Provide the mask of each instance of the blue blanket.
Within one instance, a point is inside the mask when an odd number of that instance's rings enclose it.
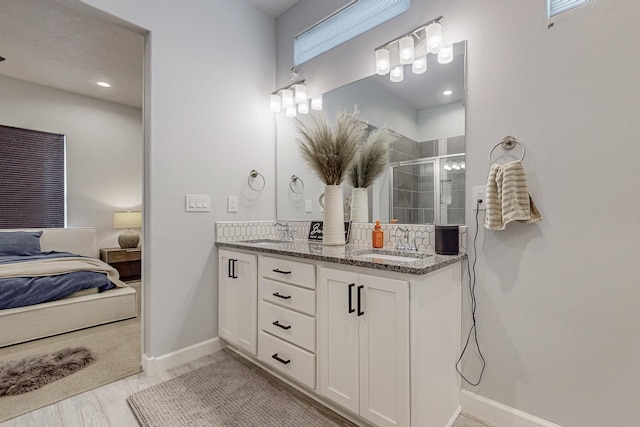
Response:
[[[116,287],[110,281],[105,273],[85,271],[51,276],[41,277],[0,278],[0,309],[16,308],[61,299],[81,290],[96,288],[101,292]],[[79,255],[63,252],[46,252],[41,255],[27,256],[0,256],[0,264],[15,263],[54,258],[75,257]]]

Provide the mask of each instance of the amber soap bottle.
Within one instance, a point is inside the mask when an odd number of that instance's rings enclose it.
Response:
[[[381,221],[377,220],[376,221],[373,232],[372,233],[372,244],[373,248],[382,248],[383,246],[384,237],[384,233],[381,229],[380,222]]]

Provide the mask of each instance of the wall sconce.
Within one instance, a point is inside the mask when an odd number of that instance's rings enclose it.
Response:
[[[137,212],[128,211],[124,212],[115,212],[113,219],[113,229],[127,229],[118,236],[118,242],[121,248],[134,248],[138,246],[140,239],[140,235],[131,229],[133,228],[142,228],[142,212]]]
[[[453,61],[453,50],[451,45],[447,46],[443,45],[442,27],[439,21],[444,17],[440,16],[405,34],[378,47],[374,50],[375,54],[376,73],[380,75],[390,74],[390,80],[394,82],[402,82],[404,75],[403,66],[411,63],[413,74],[420,74],[427,71],[427,62],[426,57],[428,53],[438,55],[438,62],[444,64]],[[391,56],[393,51],[393,59]]]
[[[311,101],[311,110],[322,110],[322,98],[312,98],[310,102],[307,93],[307,88],[304,84],[305,80],[301,79],[279,89],[273,92],[270,97],[270,112],[278,113],[284,110],[287,117],[296,117],[297,114],[309,114],[309,104]]]

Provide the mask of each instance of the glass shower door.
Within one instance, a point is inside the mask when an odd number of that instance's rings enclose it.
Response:
[[[391,189],[391,216],[401,224],[464,224],[465,218],[465,154],[445,156],[438,158],[424,159],[393,163],[390,165],[391,169],[390,179]]]

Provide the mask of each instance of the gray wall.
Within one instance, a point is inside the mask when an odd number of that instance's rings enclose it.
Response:
[[[122,230],[113,230],[113,212],[129,209],[140,210],[142,206],[143,143],[142,128],[142,113],[140,109],[109,102],[11,78],[0,76],[0,91],[2,98],[0,105],[0,124],[57,133],[66,134],[67,222],[68,227],[97,227],[97,247],[118,247],[117,237]]]
[[[178,2],[150,2],[143,0],[86,0],[85,2],[151,32],[146,40],[145,137],[145,257],[144,261],[145,299],[145,351],[148,358],[159,357],[190,346],[207,342],[217,336],[217,256],[214,223],[221,220],[273,219],[275,215],[275,139],[274,118],[268,109],[269,94],[274,90],[275,68],[275,20],[243,1],[207,0],[189,0]],[[184,200],[187,193],[211,195],[211,213],[185,213]],[[266,186],[260,193],[248,189],[247,178],[252,168],[258,170],[266,178]],[[239,213],[226,213],[227,195],[238,196]]]
[[[492,146],[506,135],[515,135],[528,149],[524,164],[532,195],[545,219],[536,225],[510,224],[504,232],[479,230],[477,271],[478,335],[488,364],[480,387],[464,387],[495,401],[567,427],[632,426],[639,420],[640,366],[636,363],[640,352],[640,313],[635,302],[640,300],[637,263],[640,258],[640,201],[637,197],[640,121],[640,56],[640,28],[636,23],[640,8],[637,2],[619,0],[595,1],[554,18],[554,27],[547,29],[545,1],[495,0],[487,3],[458,0],[437,0],[412,3],[410,11],[300,66],[300,71],[312,90],[325,91],[373,73],[373,48],[441,14],[446,41],[468,40],[466,123],[467,157],[467,219],[470,241],[475,232],[475,212],[470,208],[471,186],[486,184],[488,169],[487,155]],[[316,10],[318,1],[303,0],[277,20],[278,84],[286,82],[286,68],[291,65],[293,35],[325,16]],[[473,356],[466,360],[464,372],[474,380],[479,372]],[[611,159],[616,159],[612,176]]]

